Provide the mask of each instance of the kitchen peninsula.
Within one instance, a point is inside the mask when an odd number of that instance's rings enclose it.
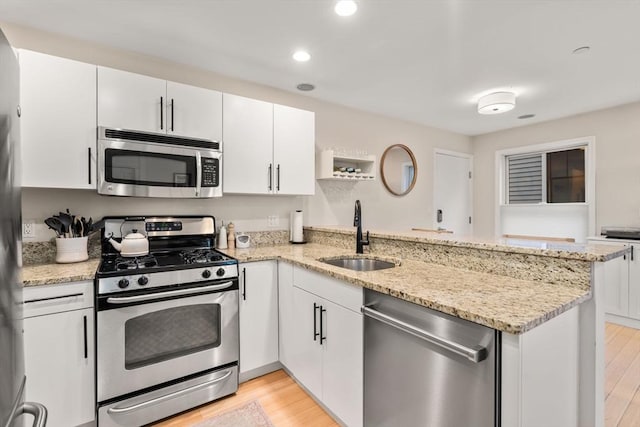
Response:
[[[602,264],[626,253],[629,249],[619,246],[560,244],[556,242],[460,239],[435,233],[371,231],[369,253],[360,256],[391,261],[396,267],[377,271],[354,271],[326,264],[320,260],[355,254],[355,231],[349,227],[306,227],[305,231],[306,245],[289,245],[282,239],[252,239],[257,246],[247,249],[230,249],[225,252],[239,260],[240,268],[253,262],[278,260],[280,264],[321,274],[346,283],[386,294],[501,331],[502,349],[501,417],[503,426],[563,425],[598,426],[603,424],[604,315],[601,302],[602,289],[606,281]],[[73,281],[68,266],[51,266],[49,276],[43,275],[43,266],[26,266],[23,272],[25,286]],[[545,424],[551,417],[556,424]]]

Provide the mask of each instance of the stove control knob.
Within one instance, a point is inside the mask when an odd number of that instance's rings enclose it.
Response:
[[[128,287],[129,285],[129,280],[125,278],[124,278],[120,280],[119,280],[118,284],[119,288],[123,289]]]
[[[144,286],[148,284],[148,278],[145,276],[143,276],[138,279],[138,283],[140,286]]]
[[[224,268],[220,268],[216,271],[216,275],[219,277],[221,277],[225,275],[225,270]]]
[[[209,270],[204,270],[202,273],[202,277],[206,279],[207,278],[211,277],[211,271]]]

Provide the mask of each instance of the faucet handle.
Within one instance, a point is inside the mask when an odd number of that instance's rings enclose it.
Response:
[[[369,245],[370,241],[369,243],[369,231],[366,232],[366,237],[362,242],[363,245]]]

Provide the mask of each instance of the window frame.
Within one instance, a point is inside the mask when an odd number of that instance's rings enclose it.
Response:
[[[526,207],[537,206],[544,207],[553,206],[584,205],[588,206],[588,214],[589,234],[595,235],[596,214],[595,191],[595,136],[588,136],[579,138],[522,146],[495,151],[495,216],[494,230],[499,231],[501,227],[501,208],[508,206],[517,206]],[[546,199],[546,153],[573,149],[585,147],[585,202],[547,203]],[[507,161],[507,156],[533,154],[536,153],[544,154],[542,158],[543,164],[543,201],[534,203],[521,203],[511,204],[507,203],[508,198],[507,181],[508,166]]]

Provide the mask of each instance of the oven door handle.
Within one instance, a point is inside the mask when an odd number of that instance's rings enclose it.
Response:
[[[233,370],[228,370],[226,374],[222,376],[201,384],[197,384],[193,386],[171,393],[126,407],[116,407],[110,408],[106,411],[111,414],[123,414],[134,411],[163,402],[200,389],[209,387],[228,378],[232,374]]]
[[[202,157],[200,151],[196,152],[196,182],[195,197],[199,197],[201,193],[202,179]]]
[[[126,297],[111,297],[107,298],[107,303],[118,304],[123,304],[160,299],[166,297],[190,295],[191,294],[197,294],[208,291],[213,291],[225,289],[230,287],[233,285],[233,281],[229,281],[221,284],[206,286],[202,287],[177,290],[141,295]]]

